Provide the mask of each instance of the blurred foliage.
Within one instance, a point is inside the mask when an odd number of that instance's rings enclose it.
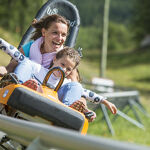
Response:
[[[78,36],[76,45],[79,47],[83,47],[82,48],[87,50],[88,49],[99,48],[101,44],[102,40],[102,31],[101,29],[97,27],[92,26],[90,27],[80,27],[79,34]]]
[[[109,33],[109,37],[108,46],[109,50],[117,50],[132,49],[133,47],[134,41],[140,42],[146,35],[150,33],[149,23],[150,21],[150,16],[149,18],[150,10],[149,8],[150,4],[150,0],[145,0],[141,1],[141,0],[114,0],[110,2],[110,15]],[[102,38],[103,22],[104,0],[98,1],[100,0],[68,0],[76,5],[79,11],[81,20],[81,26],[78,37],[77,44],[85,49],[89,49],[94,48],[101,49],[102,45]],[[36,0],[36,2],[32,0],[0,0],[0,16],[1,20],[0,23],[0,27],[12,32],[16,33],[21,36],[22,36],[29,26],[38,11],[47,0]],[[136,46],[140,46],[137,43]],[[134,40],[133,38],[134,35]]]
[[[76,5],[80,13],[81,21],[81,25],[84,26],[90,26],[92,25],[100,27],[103,25],[103,21],[104,3],[106,1],[102,0],[81,0],[71,0],[69,1]],[[136,2],[136,0],[110,0],[110,21],[116,21],[114,22],[126,24],[130,22],[130,19],[132,19],[133,10],[134,6],[134,2]]]
[[[21,35],[22,35],[29,26],[31,24],[32,20],[34,17],[37,11],[42,5],[43,1],[41,0],[37,0],[36,3],[32,0],[0,0],[0,16],[1,20],[0,22],[0,26],[10,31],[16,32],[17,33]]]
[[[128,51],[129,49],[133,49],[134,48],[133,44],[134,45],[133,33],[131,32],[130,31],[124,24],[119,24],[114,22],[110,22],[109,24],[109,28],[108,43],[108,50],[115,51],[113,50],[121,51],[119,50]]]
[[[146,36],[150,34],[150,8],[149,10],[150,6],[150,1],[148,0],[137,0],[135,4],[134,10],[135,12],[132,19],[132,28],[134,31],[136,41],[139,42]]]
[[[111,51],[118,51],[122,50],[126,51],[130,50],[134,48],[134,41],[133,37],[132,32],[129,32],[129,30],[125,25],[112,22],[110,22],[109,25],[109,29],[108,46],[108,50]],[[86,50],[89,49],[87,50],[93,49],[97,49],[97,48],[101,49],[102,45],[102,29],[97,27],[92,26],[90,27],[80,27],[78,39],[77,37],[77,44],[76,42],[77,47],[81,47]]]

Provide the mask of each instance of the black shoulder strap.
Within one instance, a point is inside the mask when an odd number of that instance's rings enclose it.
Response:
[[[75,45],[76,39],[77,37],[80,24],[80,18],[79,13],[75,5],[74,5],[70,2],[66,0],[48,0],[40,9],[37,13],[35,17],[38,20],[43,17],[47,15],[54,14],[58,14],[64,16],[70,23],[70,28],[68,37],[65,44],[67,46],[74,47]],[[34,30],[32,26],[30,26],[23,36],[23,37],[18,47],[18,49],[24,44],[28,42],[30,40],[31,36],[31,34]]]

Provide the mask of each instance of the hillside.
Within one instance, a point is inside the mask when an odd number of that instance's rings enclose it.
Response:
[[[148,93],[150,90],[150,58],[150,50],[144,50],[146,51],[142,51],[118,52],[108,53],[107,62],[106,78],[112,79],[118,85],[128,87],[132,87],[137,89],[141,92],[144,93]],[[101,64],[100,58],[101,58],[100,54],[100,50],[90,50],[88,51],[84,51],[84,55],[83,60],[80,67],[81,75],[89,79],[94,76],[99,76],[100,72],[100,62]]]
[[[19,36],[17,34],[13,33],[11,33],[5,30],[0,27],[0,38],[2,38],[11,44],[17,47],[20,41]],[[0,64],[5,66],[6,65],[7,65],[11,58],[9,57],[11,56],[9,56],[2,51],[0,51]]]

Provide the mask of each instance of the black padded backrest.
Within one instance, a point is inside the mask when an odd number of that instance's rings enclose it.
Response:
[[[74,5],[70,2],[66,0],[48,0],[40,9],[36,15],[35,18],[38,20],[43,17],[47,15],[54,14],[58,14],[64,16],[70,23],[70,28],[68,37],[65,44],[67,46],[74,47],[75,45],[76,40],[78,33],[80,22],[80,17],[77,9],[75,5]],[[30,26],[23,36],[23,37],[18,47],[18,49],[23,45],[29,41],[31,37],[31,34],[34,30],[35,29],[31,26]]]

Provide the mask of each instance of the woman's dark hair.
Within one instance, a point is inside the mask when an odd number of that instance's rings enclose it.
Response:
[[[53,22],[66,24],[68,28],[68,32],[69,30],[69,23],[64,17],[57,14],[52,14],[54,15],[49,15],[43,18],[38,21],[35,19],[34,19],[32,23],[32,27],[36,28],[35,29],[34,33],[33,31],[33,37],[32,35],[31,39],[35,40],[42,36],[42,28],[48,29],[51,25]]]

